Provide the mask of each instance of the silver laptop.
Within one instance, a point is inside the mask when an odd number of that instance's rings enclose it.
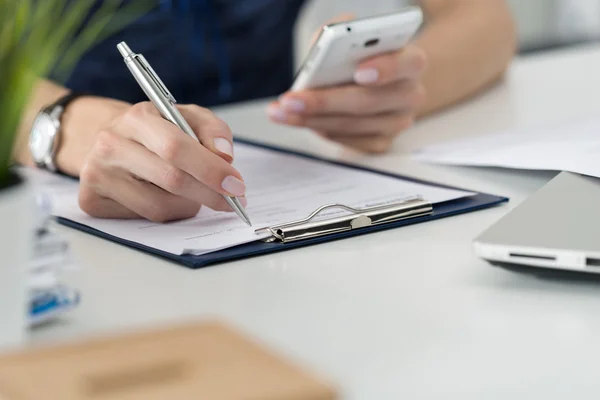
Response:
[[[517,267],[531,267],[543,269],[565,270],[600,274],[600,179],[563,172],[527,199],[476,239],[474,245],[475,251],[477,255],[493,264],[513,269]]]

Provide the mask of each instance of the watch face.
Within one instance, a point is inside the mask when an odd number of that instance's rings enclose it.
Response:
[[[46,114],[43,113],[39,114],[34,123],[30,136],[29,145],[32,156],[35,162],[41,162],[48,156],[51,154],[56,128],[50,116]]]

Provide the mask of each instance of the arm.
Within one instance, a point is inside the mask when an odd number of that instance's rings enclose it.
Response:
[[[59,170],[80,178],[79,203],[82,210],[95,217],[108,218],[144,218],[154,221],[169,221],[195,216],[202,205],[221,211],[232,211],[222,195],[241,197],[244,205],[245,185],[240,174],[231,164],[233,158],[232,135],[227,125],[207,110],[193,105],[179,105],[179,110],[202,142],[202,146],[160,116],[156,108],[149,101],[133,105],[108,98],[85,96],[70,103],[61,119],[60,140],[56,160]],[[15,159],[22,164],[33,166],[28,147],[28,137],[34,119],[40,109],[68,93],[68,89],[46,80],[40,80],[24,113],[14,151]]]
[[[516,29],[508,6],[504,0],[422,0],[422,7],[425,13],[427,24],[415,44],[426,53],[428,60],[428,67],[423,76],[422,81],[427,93],[427,97],[418,114],[422,116],[454,104],[479,92],[498,80],[506,70],[515,52],[516,42]]]
[[[70,104],[61,120],[62,127],[60,147],[57,156],[57,162],[63,172],[78,177],[86,157],[95,142],[97,132],[103,127],[107,126],[110,121],[131,106],[127,103],[110,99],[95,97],[82,97]],[[68,93],[68,89],[49,80],[40,79],[35,87],[28,105],[25,111],[20,125],[14,152],[14,159],[22,165],[34,166],[28,147],[29,134],[34,120],[38,112],[45,106],[52,103]]]

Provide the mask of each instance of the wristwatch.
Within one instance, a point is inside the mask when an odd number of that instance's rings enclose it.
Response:
[[[61,118],[68,104],[82,95],[81,93],[71,92],[50,105],[43,108],[38,114],[35,119],[30,133],[29,142],[29,149],[34,162],[39,168],[43,168],[53,172],[57,171],[55,159],[60,142]]]

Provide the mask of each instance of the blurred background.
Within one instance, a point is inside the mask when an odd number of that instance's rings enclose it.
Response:
[[[527,53],[550,50],[600,40],[600,0],[509,0],[519,30],[519,53]],[[408,2],[397,0],[313,0],[305,9],[297,27],[296,61],[300,62],[309,49],[312,34],[319,28],[322,22],[348,11],[353,12],[360,17],[394,10]]]

